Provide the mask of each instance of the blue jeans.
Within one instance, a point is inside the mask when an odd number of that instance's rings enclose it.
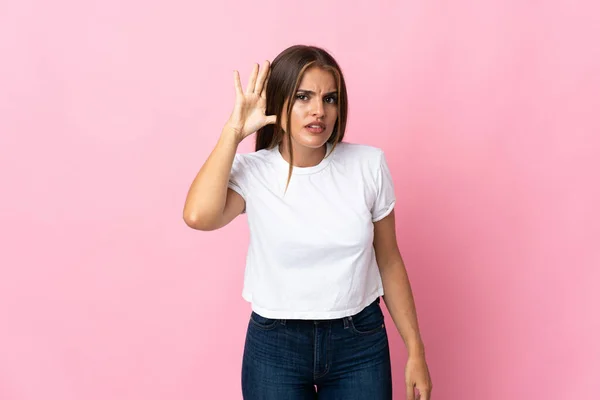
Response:
[[[265,318],[252,311],[248,327],[242,365],[242,391],[244,400],[339,400],[392,400],[391,365],[387,333],[378,299],[354,316],[329,320],[286,320]]]

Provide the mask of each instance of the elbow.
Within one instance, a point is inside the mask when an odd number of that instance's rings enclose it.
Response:
[[[184,221],[187,226],[193,229],[203,231],[211,231],[217,229],[217,224],[216,224],[208,218],[204,218],[201,216],[196,215],[187,213],[184,213],[183,218]]]

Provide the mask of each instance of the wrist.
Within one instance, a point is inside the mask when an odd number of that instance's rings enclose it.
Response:
[[[409,343],[407,347],[408,356],[409,358],[418,357],[424,357],[425,355],[425,350],[423,342],[419,340],[412,343]]]
[[[220,139],[229,142],[227,143],[231,143],[235,144],[235,146],[239,145],[243,139],[240,130],[228,124],[226,124],[223,129],[221,133],[221,137]]]

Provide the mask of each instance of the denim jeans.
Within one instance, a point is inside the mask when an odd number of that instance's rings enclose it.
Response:
[[[383,315],[378,299],[357,314],[346,318],[327,320],[286,320],[265,318],[252,311],[248,325],[242,365],[242,392],[244,400],[302,400],[306,399],[333,400],[392,400],[392,377],[388,339]]]

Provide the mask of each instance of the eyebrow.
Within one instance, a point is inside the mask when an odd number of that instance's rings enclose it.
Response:
[[[300,92],[309,94],[313,95],[316,93],[310,90],[299,89],[297,92]],[[338,94],[337,90],[335,91],[329,92],[325,94],[325,96],[329,96],[336,95]]]

